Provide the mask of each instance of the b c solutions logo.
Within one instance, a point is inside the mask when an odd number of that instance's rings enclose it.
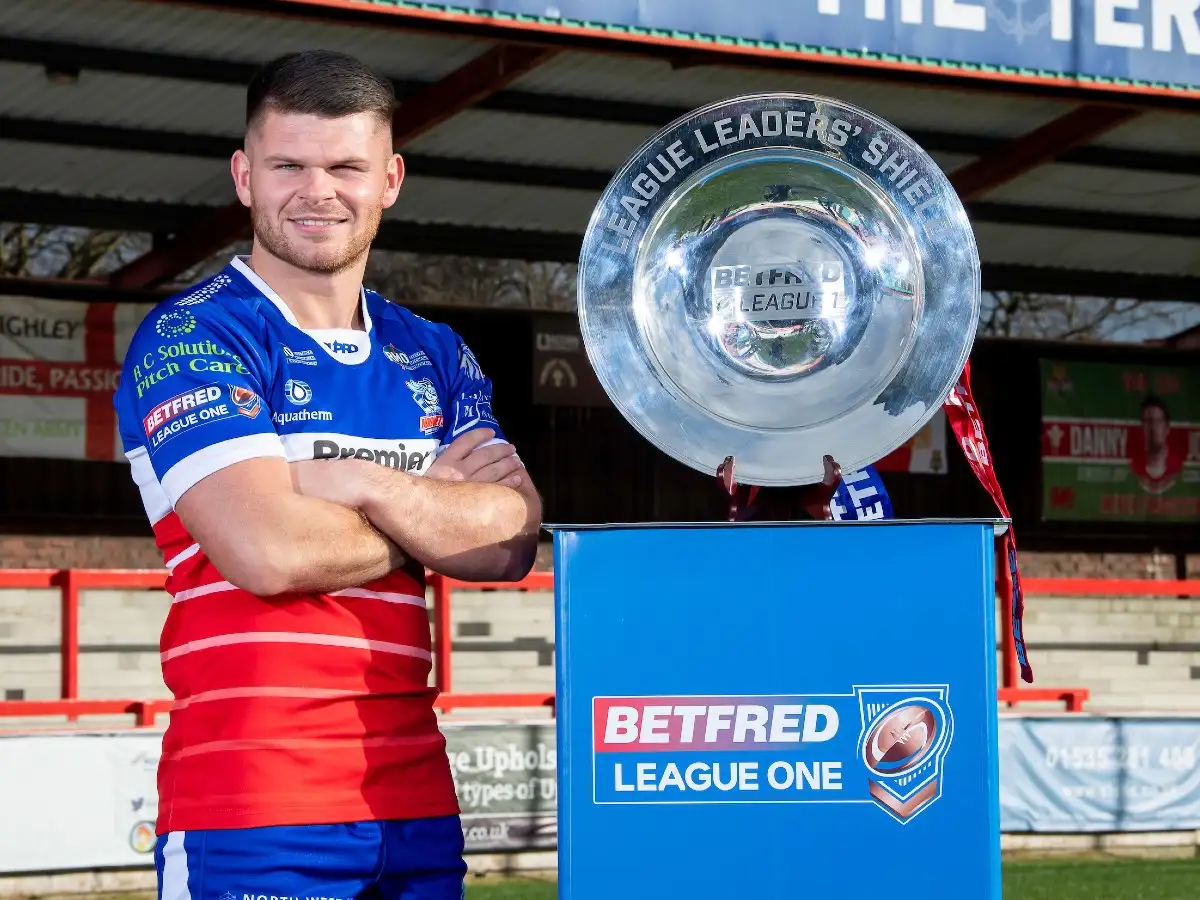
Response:
[[[887,686],[855,687],[850,694],[812,695],[598,697],[593,699],[593,799],[596,804],[753,803],[848,803],[881,810],[904,825],[942,795],[943,761],[952,741],[952,720],[947,700],[948,686]]]
[[[175,337],[187,334],[194,330],[196,321],[192,313],[186,310],[171,310],[162,314],[156,322],[155,329],[159,336],[164,338]]]

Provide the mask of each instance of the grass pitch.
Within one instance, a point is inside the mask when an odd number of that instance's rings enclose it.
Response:
[[[1003,900],[1198,900],[1200,896],[1200,860],[1109,860],[1051,859],[1053,860],[1005,861],[1003,871]],[[557,884],[551,881],[510,879],[501,881],[468,882],[467,900],[557,900]]]

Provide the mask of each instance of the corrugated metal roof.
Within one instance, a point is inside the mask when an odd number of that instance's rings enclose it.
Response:
[[[1026,97],[1012,97],[927,88],[917,91],[911,87],[861,79],[816,76],[804,73],[710,65],[676,69],[662,60],[574,52],[562,54],[520,78],[513,86],[525,90],[680,106],[688,109],[738,94],[768,91],[795,91],[818,94],[856,104],[902,128],[916,128],[1009,138],[1023,134],[1069,111],[1073,104]]]
[[[244,119],[245,91],[244,87],[84,70],[75,84],[56,84],[49,81],[41,67],[27,64],[0,62],[0,81],[5,87],[0,93],[0,115],[197,134],[240,136]]]
[[[352,26],[163,3],[138,3],[127,0],[0,0],[0,34],[253,64],[289,50],[315,46],[347,50],[398,79],[436,80],[481,52],[485,44],[475,40],[410,34],[388,27]],[[738,93],[784,89],[816,93],[855,103],[907,130],[1000,138],[1019,137],[1075,108],[1073,104],[1033,97],[905,86],[895,83],[729,65],[674,68],[662,60],[568,51],[514,82],[511,90],[686,109]],[[235,85],[84,70],[77,84],[52,85],[39,65],[0,63],[0,115],[237,139],[241,132],[244,89]],[[227,160],[0,140],[0,187],[78,196],[199,204],[232,202]],[[455,116],[404,148],[409,154],[613,172],[656,127],[474,108]],[[535,187],[431,177],[412,172],[390,217],[420,222],[581,233],[590,215],[599,191]],[[981,222],[976,224],[983,261],[1101,270],[1118,268],[1161,274],[1200,274],[1200,243],[1192,239]],[[992,203],[1196,218],[1200,177],[1055,163],[1028,172],[981,198]],[[1200,117],[1153,111],[1091,142],[1096,146],[1194,155],[1200,145]],[[949,173],[973,157],[936,151],[930,155]]]
[[[986,263],[999,263],[1097,271],[1126,271],[1144,274],[1180,275],[1200,276],[1200,243],[1193,239],[1144,234],[1070,230],[1058,228],[977,223],[974,227],[982,261]]]
[[[502,113],[483,110],[467,110],[404,147],[408,152],[545,165],[557,165],[613,171],[656,129],[652,127],[576,121],[565,127],[561,121],[542,116]]]
[[[413,177],[406,179],[396,203],[387,217],[425,223],[453,224],[484,228],[527,229],[583,234],[598,196],[591,192],[567,189],[538,188],[435,178]]]
[[[986,197],[988,201],[1051,206],[1065,208],[1186,217],[1195,216],[1200,206],[1200,177],[1165,173],[1116,171],[1112,169],[1079,165],[1048,165],[1034,170],[989,192]]]
[[[0,187],[94,198],[98,197],[159,202],[227,202],[234,199],[227,161],[219,159],[200,159],[150,154],[0,140]]]
[[[316,47],[350,53],[393,77],[441,77],[485,50],[489,45],[487,41],[413,34],[382,26],[368,27],[204,8],[191,4],[131,2],[124,0],[5,0],[0,5],[0,32],[12,37],[36,38],[232,61],[261,62],[284,53]]]
[[[1200,115],[1161,111],[1146,112],[1090,142],[1096,145],[1157,152],[1195,155],[1200,147]]]

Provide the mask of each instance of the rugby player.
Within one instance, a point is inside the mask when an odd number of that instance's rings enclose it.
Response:
[[[423,567],[464,579],[516,580],[532,568],[541,516],[539,493],[492,413],[492,384],[460,336],[363,288],[363,273],[384,209],[396,202],[405,169],[391,142],[391,83],[346,55],[305,51],[263,66],[248,89],[244,146],[230,160],[234,186],[253,221],[253,247],[214,276],[158,305],[139,327],[126,355],[116,403],[125,451],[169,573],[166,589],[173,598],[160,641],[164,680],[175,698],[158,771],[157,865],[161,900],[284,898],[446,900],[462,898],[465,870],[459,808],[428,682],[432,656]]]

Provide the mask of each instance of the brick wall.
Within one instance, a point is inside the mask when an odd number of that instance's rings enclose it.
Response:
[[[67,536],[0,535],[0,568],[162,568],[163,560],[151,537]]]
[[[0,568],[162,568],[163,560],[151,537],[0,535]],[[541,570],[549,570],[552,565],[552,547],[547,542],[540,545],[536,567]]]
[[[1158,579],[1174,579],[1176,575],[1176,557],[1171,554],[1160,553],[1156,554],[1082,553],[1047,553],[1019,551],[1019,557],[1022,573],[1027,577]],[[1189,578],[1200,573],[1200,556],[1189,556],[1188,561]]]

